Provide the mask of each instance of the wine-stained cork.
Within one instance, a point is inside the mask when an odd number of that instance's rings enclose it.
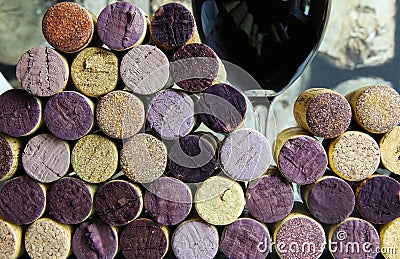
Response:
[[[146,191],[144,198],[144,203],[146,210],[153,220],[159,224],[169,226],[181,223],[188,215],[192,206],[192,195],[189,187],[179,180],[171,177],[161,177],[150,184]]]
[[[16,89],[10,89],[0,95],[0,116],[0,131],[10,136],[17,137],[26,136],[35,132],[42,124],[42,106],[41,101],[24,90]]]
[[[125,142],[120,154],[120,161],[121,169],[126,176],[133,181],[141,183],[149,183],[159,178],[164,172],[167,165],[167,149],[164,143],[157,138],[149,134],[143,133],[139,133],[134,136]]]
[[[127,226],[122,232],[120,238],[120,245],[123,255],[127,258],[150,258],[159,259],[163,258],[166,254],[168,250],[169,246],[169,231],[165,226],[161,226],[149,219],[140,218],[134,221]]]
[[[84,136],[92,129],[94,122],[94,105],[91,100],[78,92],[70,91],[66,91],[55,95],[50,98],[45,106],[43,114],[45,123],[50,132],[57,137],[66,140],[76,140]]]
[[[155,46],[147,45],[140,45],[128,51],[122,59],[120,70],[121,77],[127,88],[137,94],[148,95],[155,93],[165,87],[169,79],[169,71],[170,65],[167,57],[160,49]]]
[[[348,131],[336,138],[329,144],[328,153],[329,165],[333,172],[342,178],[349,181],[358,181],[363,180],[372,175],[378,167],[380,162],[380,152],[379,147],[375,140],[370,136],[364,133],[356,131]]]
[[[145,114],[143,102],[137,97],[135,95],[125,91],[119,90],[107,94],[101,99],[96,108],[96,120],[101,130],[107,135],[113,138],[122,139],[131,137],[140,131],[144,124]]]
[[[105,223],[100,220],[95,220],[91,219],[93,220],[86,221],[79,225],[79,226],[74,232],[72,238],[72,248],[73,252],[77,259],[81,259],[92,258],[96,259],[107,258],[113,258],[116,256],[118,249],[118,234],[116,228]]]
[[[400,126],[396,126],[390,131],[383,135],[379,142],[380,151],[381,155],[381,160],[382,164],[386,169],[395,174],[400,175],[400,159],[399,161],[400,153]]]
[[[275,248],[280,258],[284,259],[295,258],[318,258],[322,255],[325,245],[325,233],[323,227],[315,220],[305,215],[298,213],[291,213],[284,219],[275,225],[273,237]]]
[[[172,89],[168,89],[159,92],[152,98],[148,107],[146,116],[149,127],[157,133],[161,138],[168,139],[177,139],[190,133],[195,125],[194,110],[194,103],[190,96],[182,92]]]
[[[90,134],[80,139],[75,145],[72,151],[71,158],[71,163],[74,170],[81,179],[87,182],[94,183],[99,183],[108,180],[116,172],[118,165],[118,150],[114,142],[106,137],[98,134]]]
[[[355,204],[355,195],[350,185],[345,181],[337,177],[329,176],[325,176],[312,184],[304,187],[304,202],[312,215],[319,221],[326,224],[336,224],[341,222],[348,217],[349,217],[354,210]]]
[[[171,246],[173,251],[175,255],[178,259],[195,259],[199,258],[208,259],[213,259],[216,255],[218,250],[219,240],[219,236],[216,227],[204,222],[199,219],[192,219],[183,222],[176,228],[172,236],[171,241]]]
[[[398,218],[383,226],[381,230],[380,231],[380,251],[383,256],[387,259],[399,259],[400,257],[400,218]]]
[[[11,223],[4,220],[0,219],[0,259],[17,259],[22,255],[24,250],[22,242],[23,238],[23,232],[22,227]]]
[[[0,182],[8,179],[12,177],[16,172],[20,166],[21,162],[20,163],[20,159],[22,148],[22,142],[20,139],[8,136],[0,133]]]
[[[21,176],[12,179],[5,183],[5,184],[0,191],[0,215],[6,220],[14,224],[21,225],[30,224],[42,216],[46,207],[46,188],[44,185],[37,182],[26,176]]]
[[[208,223],[215,225],[226,225],[230,224],[240,217],[245,205],[245,199],[243,190],[240,184],[229,178],[221,176],[212,176],[203,182],[198,188],[195,194],[194,201],[196,210],[199,216]]]
[[[328,158],[325,150],[320,142],[311,136],[305,131],[300,128],[295,127],[286,129],[279,133],[274,144],[274,158],[283,176],[290,181],[301,185],[313,183],[324,174],[328,163]]]
[[[120,226],[125,225],[137,218],[143,210],[143,199],[141,190],[138,185],[122,180],[113,180],[100,187],[97,191],[94,198],[94,204],[97,214],[106,223],[113,226]]]
[[[222,83],[213,85],[201,94],[198,105],[199,119],[209,128],[218,133],[228,133],[240,127],[244,121],[247,109],[247,105],[246,100],[243,94],[235,88],[228,84]]]
[[[77,52],[88,46],[92,39],[95,29],[95,18],[88,10],[76,3],[70,2],[60,2],[50,7],[43,16],[42,25],[43,34],[48,43],[55,48],[63,52],[70,53]]]
[[[70,164],[70,148],[68,142],[67,142],[56,137],[49,133],[44,133],[31,138],[25,146],[22,156],[22,164],[25,171],[29,176],[38,181],[45,183],[53,182],[64,176],[68,171]]]
[[[128,2],[115,2],[110,4],[103,9],[99,15],[97,31],[100,39],[109,47],[114,50],[121,51],[140,45],[143,41],[146,35],[147,27],[147,18],[145,13],[137,6]]]
[[[30,49],[22,55],[16,66],[16,76],[24,89],[33,95],[43,97],[51,96],[64,90],[67,84],[69,75],[69,66],[67,60],[61,55],[53,49],[43,46],[37,46]]]
[[[48,192],[47,199],[50,214],[59,222],[65,224],[79,224],[85,220],[94,212],[93,207],[93,199],[95,191],[95,187],[86,184],[82,181],[78,179],[70,177],[66,177],[59,180],[52,185]]]
[[[363,181],[356,189],[356,208],[363,218],[372,223],[379,224],[386,224],[400,216],[400,183],[396,180],[390,177],[382,175],[375,175]]]
[[[266,137],[256,130],[250,129],[239,129],[229,134],[225,139],[220,148],[220,163],[221,167],[226,174],[234,180],[243,181],[247,181],[252,180],[264,174],[267,170],[272,159],[271,149]]]
[[[49,218],[41,218],[30,225],[26,231],[25,236],[25,248],[28,254],[32,258],[67,258],[71,255],[72,251],[71,246],[72,232],[72,228],[71,226],[59,223]]]
[[[374,85],[357,89],[347,94],[346,97],[352,108],[355,120],[362,128],[371,133],[385,133],[389,131],[399,124],[400,124],[400,96],[398,92],[389,86],[381,85]]]
[[[333,90],[321,88],[313,88],[307,90],[300,94],[300,95],[295,102],[293,111],[296,122],[303,128],[309,132],[319,137],[326,138],[333,138],[338,136],[347,130],[351,122],[352,114],[350,105],[343,96]]]
[[[71,78],[76,88],[82,93],[91,97],[98,97],[107,94],[116,88],[118,80],[118,59],[114,53],[105,49],[98,47],[89,47],[81,51],[73,60],[71,66]]]

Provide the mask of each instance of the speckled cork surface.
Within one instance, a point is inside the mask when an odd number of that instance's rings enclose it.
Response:
[[[24,252],[22,241],[23,235],[23,231],[21,226],[15,225],[4,220],[0,218],[0,259],[15,259],[22,255],[23,250]]]
[[[399,237],[400,229],[400,218],[398,218],[382,227],[380,231],[380,242],[381,252],[386,259],[399,259],[400,257],[400,235]]]
[[[21,140],[17,138],[11,137],[0,133],[0,181],[6,180],[12,177],[16,173],[20,166],[20,158],[22,150],[22,146],[23,144]]]
[[[395,174],[400,175],[400,159],[399,161],[400,153],[400,126],[396,126],[390,131],[383,135],[379,142],[380,151],[381,155],[381,160],[382,164],[386,169]]]

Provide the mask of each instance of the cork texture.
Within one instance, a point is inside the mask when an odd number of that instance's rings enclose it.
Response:
[[[380,232],[380,242],[381,252],[383,256],[387,259],[399,259],[400,257],[400,235],[399,237],[400,229],[400,218],[398,218],[382,227],[382,228]]]
[[[15,225],[4,220],[0,219],[0,259],[16,259],[21,256],[23,251],[22,238],[23,238],[22,227]]]
[[[22,150],[22,142],[20,139],[8,136],[0,133],[0,181],[4,181],[12,177],[17,171],[20,166],[20,158]]]
[[[390,131],[381,137],[379,144],[381,155],[381,160],[382,164],[386,169],[395,174],[400,175],[400,126],[396,126]]]

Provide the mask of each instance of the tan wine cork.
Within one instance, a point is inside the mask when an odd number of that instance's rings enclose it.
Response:
[[[361,181],[372,175],[378,167],[380,162],[380,152],[379,147],[375,140],[370,136],[364,133],[356,131],[348,131],[336,138],[329,144],[328,153],[329,164],[332,171],[342,178],[349,181]]]
[[[396,126],[390,131],[384,135],[382,137],[379,142],[380,149],[381,155],[381,160],[382,164],[386,169],[395,174],[400,175],[400,159],[399,161],[400,153],[400,126]]]
[[[114,53],[105,49],[98,47],[91,47],[83,50],[76,56],[71,65],[71,78],[76,88],[82,93],[91,97],[98,97],[107,94],[116,88],[118,80],[118,59]]]
[[[22,227],[8,222],[0,218],[0,259],[15,259],[22,255],[24,250],[22,244],[22,236],[23,234]]]
[[[400,234],[399,236],[400,230],[400,218],[398,218],[383,226],[381,230],[380,231],[380,250],[382,255],[387,259],[400,259]]]
[[[20,165],[20,158],[22,147],[22,143],[20,139],[8,136],[0,133],[0,182],[11,178],[15,174],[18,169]]]
[[[41,218],[30,225],[27,230],[25,234],[25,248],[28,254],[32,259],[41,258],[59,258],[57,259],[67,258],[72,252],[71,246],[72,230],[72,226],[59,223],[49,218]]]
[[[194,199],[196,211],[201,218],[207,222],[214,225],[228,225],[240,217],[245,205],[245,198],[243,190],[239,183],[226,177],[220,176],[213,176],[204,181],[197,189]]]
[[[346,99],[341,95],[333,90],[322,88],[312,88],[302,92],[295,102],[293,111],[296,122],[304,129],[319,137],[326,138],[334,138],[346,131],[350,124],[352,115],[350,106]]]
[[[398,92],[389,86],[381,85],[374,85],[361,88],[347,94],[346,98],[349,102],[352,108],[356,122],[365,130],[372,133],[386,133],[392,129],[400,123],[400,96]]]
[[[72,151],[71,158],[71,163],[74,170],[81,179],[90,183],[99,183],[108,180],[116,171],[118,164],[118,151],[115,143],[111,140],[103,136],[96,134],[91,134],[80,139],[75,145]]]

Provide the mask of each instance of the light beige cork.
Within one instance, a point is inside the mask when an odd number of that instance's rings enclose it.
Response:
[[[3,134],[0,133],[0,139],[2,138],[4,141],[4,147],[3,145],[3,141],[0,141],[0,148],[3,152],[4,153],[0,153],[0,157],[3,161],[7,161],[8,159],[12,159],[11,165],[3,165],[3,162],[0,162],[0,181],[4,181],[11,178],[11,177],[15,175],[16,172],[20,166],[20,158],[23,147],[23,143],[22,142],[19,138],[11,137],[7,135]],[[7,158],[2,156],[7,156],[9,155],[11,156]]]
[[[8,222],[0,218],[0,259],[15,259],[22,255],[23,251],[24,251],[22,243],[22,231],[23,233],[22,227]]]
[[[384,135],[382,137],[379,142],[380,149],[381,155],[381,160],[382,164],[386,169],[395,174],[400,175],[400,126],[396,126],[390,131]]]
[[[380,250],[382,255],[387,259],[400,259],[400,218],[398,218],[383,226],[381,230],[380,231]]]

